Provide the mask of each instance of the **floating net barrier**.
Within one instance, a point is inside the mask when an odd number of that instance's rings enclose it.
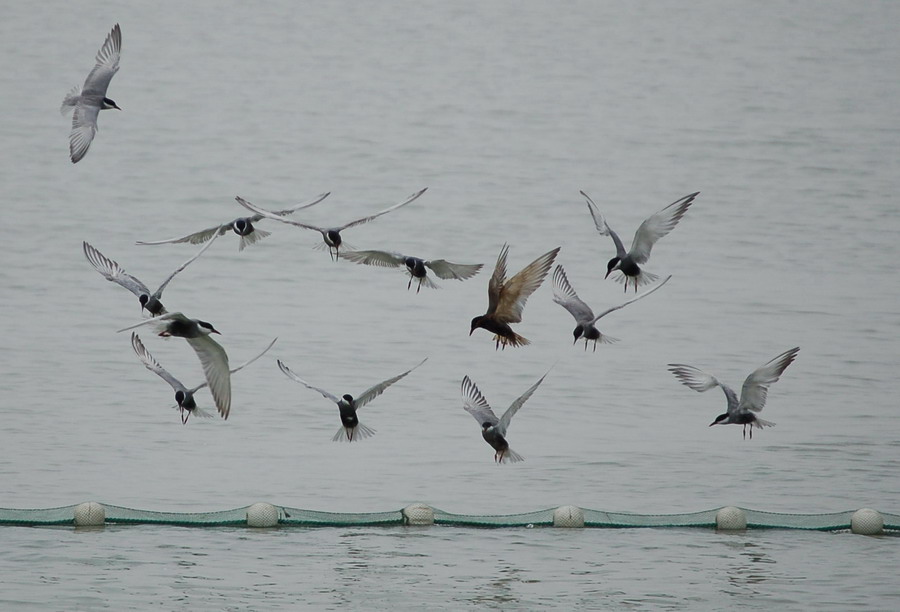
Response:
[[[418,502],[396,511],[365,513],[338,513],[299,509],[262,502],[230,510],[196,513],[148,511],[92,502],[80,504],[46,509],[0,509],[0,525],[41,526],[61,525],[100,526],[107,524],[154,524],[184,526],[315,527],[337,527],[423,525],[440,525],[490,528],[513,527],[630,528],[692,527],[731,530],[771,528],[831,531],[849,530],[855,533],[870,535],[900,531],[900,515],[880,512],[867,508],[834,513],[812,514],[776,513],[730,506],[691,513],[673,514],[645,514],[603,511],[567,506],[510,515],[479,515],[453,514]]]

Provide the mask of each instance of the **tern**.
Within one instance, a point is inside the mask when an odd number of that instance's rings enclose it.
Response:
[[[86,258],[97,271],[109,281],[114,282],[127,289],[137,296],[140,302],[142,309],[146,309],[152,316],[158,316],[167,312],[160,300],[162,293],[172,279],[180,272],[201,255],[212,245],[212,239],[206,245],[169,275],[158,288],[155,292],[151,292],[145,284],[135,277],[128,273],[116,262],[108,258],[87,242],[83,242],[83,250]]]
[[[136,332],[132,332],[131,340],[133,349],[146,368],[159,376],[169,384],[175,392],[176,410],[180,410],[182,423],[185,424],[191,414],[206,418],[212,417],[212,415],[198,407],[194,398],[194,394],[201,389],[209,385],[207,381],[190,389],[186,388],[182,383],[163,368],[153,356],[144,346]],[[229,374],[233,374],[256,361],[266,353],[278,339],[276,337],[262,352],[244,363],[230,370]]]
[[[337,260],[342,243],[347,250],[351,248],[342,241],[341,232],[346,229],[367,223],[381,216],[397,209],[413,201],[423,194],[427,189],[427,187],[413,194],[403,201],[393,205],[372,215],[354,220],[343,225],[331,227],[321,227],[284,218],[275,212],[260,208],[240,197],[235,198],[241,205],[255,213],[267,218],[276,220],[302,228],[320,232],[323,238],[324,245],[317,248],[327,248],[333,260]]]
[[[177,238],[154,241],[136,241],[137,245],[155,245],[175,243],[182,243],[201,244],[217,236],[221,236],[231,230],[240,237],[239,251],[242,251],[245,247],[255,243],[271,234],[271,232],[257,228],[254,224],[265,218],[260,214],[247,217],[239,217],[228,222],[214,226]],[[331,192],[326,192],[297,205],[274,213],[280,216],[287,215],[314,206],[326,198]]]
[[[539,257],[511,278],[506,280],[506,261],[509,247],[504,243],[488,286],[489,305],[486,314],[472,318],[469,336],[479,327],[494,333],[495,349],[502,345],[504,350],[508,344],[514,347],[530,344],[529,340],[513,332],[509,324],[521,322],[523,309],[528,298],[543,282],[560,249],[556,248]]]
[[[691,366],[680,364],[669,364],[668,368],[683,384],[696,391],[703,392],[718,386],[724,391],[727,401],[727,412],[718,415],[710,426],[721,424],[742,424],[743,434],[746,440],[748,425],[751,440],[754,426],[760,428],[776,425],[775,423],[761,419],[756,414],[764,408],[767,397],[768,387],[779,380],[781,375],[797,356],[800,347],[795,347],[779,355],[753,372],[745,379],[739,400],[734,390],[711,375]]]
[[[118,330],[120,332],[130,330],[145,325],[154,325],[159,336],[166,337],[172,336],[185,338],[199,358],[206,380],[218,411],[223,418],[227,419],[230,411],[231,399],[230,371],[228,357],[223,347],[210,337],[211,333],[220,334],[210,323],[197,319],[190,319],[180,312],[164,314]]]
[[[390,386],[400,380],[427,361],[427,358],[409,370],[375,385],[371,387],[355,398],[349,394],[344,394],[340,398],[327,391],[312,385],[302,379],[279,359],[277,363],[282,372],[290,378],[337,404],[342,425],[331,440],[336,442],[344,440],[350,442],[363,439],[374,435],[375,431],[360,422],[357,416],[357,411],[380,395]]]
[[[525,461],[523,457],[511,449],[505,437],[511,420],[516,413],[535,391],[545,378],[546,374],[509,406],[501,418],[497,417],[475,384],[467,375],[462,379],[461,387],[464,409],[472,415],[482,428],[482,437],[495,451],[494,462],[500,463]]]
[[[657,241],[668,234],[678,223],[700,192],[690,194],[674,202],[645,220],[639,227],[635,234],[630,251],[626,252],[623,244],[617,233],[611,229],[593,201],[585,192],[579,192],[586,198],[588,208],[598,232],[602,235],[611,237],[616,247],[616,256],[608,261],[606,277],[615,270],[622,273],[615,278],[620,282],[624,281],[626,293],[630,278],[636,291],[639,286],[655,282],[658,276],[642,269],[640,265],[645,264],[649,258],[652,248]]]
[[[589,341],[594,341],[594,352],[598,343],[612,343],[619,340],[603,334],[594,326],[599,319],[615,311],[643,298],[657,290],[670,279],[671,275],[651,289],[621,304],[607,309],[596,316],[590,307],[580,299],[569,282],[562,266],[557,264],[552,277],[554,289],[553,301],[563,307],[575,318],[577,325],[573,332],[575,344],[582,337],[585,341],[585,351]]]
[[[100,110],[113,109],[122,110],[115,102],[106,96],[111,79],[118,72],[121,49],[121,30],[119,24],[115,24],[96,56],[96,64],[81,87],[76,86],[63,100],[60,110],[63,115],[74,109],[72,129],[70,136],[70,158],[72,163],[77,163],[85,156],[97,131],[97,119]]]
[[[405,266],[409,277],[408,290],[414,278],[418,281],[417,292],[424,286],[436,289],[441,288],[431,280],[427,273],[428,268],[441,279],[456,279],[461,281],[470,278],[479,272],[484,264],[456,264],[443,259],[427,260],[394,252],[375,250],[358,250],[340,252],[340,257],[358,264],[385,267],[395,267]]]

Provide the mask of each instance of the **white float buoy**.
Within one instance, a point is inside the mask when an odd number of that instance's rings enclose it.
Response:
[[[744,530],[747,526],[747,521],[745,512],[742,509],[732,506],[720,508],[716,514],[716,525],[719,530],[731,531]]]
[[[258,502],[251,505],[247,510],[246,514],[247,526],[254,527],[263,528],[278,526],[279,516],[278,509],[272,504],[262,502]]]
[[[85,502],[77,505],[74,509],[74,524],[77,526],[97,526],[104,525],[105,521],[105,509],[102,504],[95,502]]]
[[[413,503],[404,508],[402,512],[404,524],[409,525],[434,525],[434,510],[429,506],[423,503]]]
[[[570,505],[561,506],[554,510],[553,515],[553,526],[563,528],[583,528],[585,525],[585,520],[584,511],[579,507]]]
[[[857,509],[851,517],[851,531],[856,534],[867,535],[877,535],[882,533],[884,525],[883,517],[878,511],[868,508]]]

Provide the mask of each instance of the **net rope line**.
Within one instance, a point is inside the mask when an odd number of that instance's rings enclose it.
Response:
[[[880,522],[875,533],[886,531],[900,531],[900,514],[884,513],[866,509],[814,514],[771,512],[745,508],[727,507],[694,512],[669,514],[645,514],[587,509],[567,506],[514,514],[496,515],[455,514],[422,504],[414,504],[403,509],[384,512],[351,513],[319,511],[262,503],[226,510],[207,512],[168,512],[136,509],[93,502],[44,509],[22,509],[0,508],[0,525],[40,526],[51,525],[152,524],[183,526],[273,526],[324,527],[428,524],[470,527],[536,527],[551,526],[599,528],[679,527],[722,528],[721,519],[725,510],[736,514],[742,522],[737,528],[773,528],[830,531],[850,530],[856,520]]]

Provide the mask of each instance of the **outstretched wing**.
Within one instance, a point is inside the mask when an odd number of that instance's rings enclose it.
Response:
[[[371,387],[354,399],[356,409],[360,409],[375,398],[380,395],[390,386],[404,377],[427,361],[427,358],[415,366],[405,372]]]
[[[157,331],[163,331],[167,326],[166,322],[174,319],[184,323],[188,323],[192,320],[188,318],[181,312],[169,312],[158,316],[150,318],[118,330],[117,333],[134,329],[146,325],[155,325]]]
[[[223,418],[227,419],[230,412],[231,398],[230,372],[228,358],[224,348],[206,334],[201,336],[185,338],[199,358],[204,374],[218,411]]]
[[[672,277],[669,274],[663,281],[659,283],[651,289],[644,292],[637,296],[618,305],[608,309],[595,316],[591,322],[594,323],[604,316],[639,300],[649,295],[664,285]]]
[[[83,249],[85,256],[94,268],[109,281],[114,282],[127,289],[135,295],[139,297],[142,295],[150,295],[149,289],[139,280],[135,277],[129,274],[116,262],[108,258],[91,245],[85,241],[83,244]]]
[[[201,244],[207,242],[216,235],[220,236],[227,232],[230,227],[230,223],[223,224],[207,228],[187,235],[182,237],[155,241],[136,241],[136,245],[153,245],[177,243]]]
[[[216,239],[219,236],[215,233],[210,240],[194,255],[182,264],[166,278],[153,295],[158,299],[161,297],[163,291],[172,279],[207,250]]]
[[[496,263],[495,268],[489,281],[488,290],[489,303],[487,313],[489,315],[495,312],[499,303],[501,291],[506,282],[507,266],[507,257],[509,248],[508,244],[504,244],[501,250]]]
[[[513,402],[510,406],[504,413],[500,419],[497,428],[501,434],[505,436],[510,422],[513,417],[534,392],[543,381],[547,374],[545,374],[533,385],[529,389]]]
[[[561,247],[557,247],[541,256],[535,260],[506,282],[500,290],[499,299],[494,316],[499,321],[509,323],[520,322],[524,306],[528,298],[542,283],[555,259]]]
[[[329,196],[331,192],[325,192],[310,199],[302,202],[294,206],[278,211],[272,211],[276,214],[281,216],[289,214],[305,209],[309,208],[317,204]],[[261,215],[254,218],[253,221],[257,221],[261,219]]]
[[[264,350],[252,358],[234,368],[230,369],[229,374],[233,374],[248,366],[257,360],[270,350],[277,340],[276,336]],[[194,392],[205,387],[210,383],[204,382],[191,391]]]
[[[695,192],[674,202],[645,220],[639,227],[635,234],[630,253],[633,260],[639,264],[645,263],[649,258],[653,245],[672,230],[684,215],[699,192]]]
[[[178,380],[162,367],[149,351],[145,347],[136,332],[133,332],[131,338],[132,347],[134,351],[143,363],[146,368],[159,376],[164,380],[176,391],[188,392],[187,388]]]
[[[590,320],[596,320],[592,310],[584,301],[579,298],[569,282],[562,266],[557,264],[552,277],[554,294],[553,301],[562,306],[580,323]]]
[[[348,228],[367,223],[381,216],[399,208],[413,201],[423,194],[428,188],[424,188],[413,194],[404,200],[372,215],[355,220],[336,228],[337,231],[341,231]]]
[[[424,261],[426,266],[432,270],[440,279],[450,279],[465,280],[477,274],[483,266],[483,264],[457,264],[441,259]]]
[[[289,219],[276,212],[261,208],[238,196],[234,197],[238,203],[261,217],[275,220],[298,227],[324,233],[326,229],[316,226]]]
[[[370,250],[348,251],[347,250],[339,252],[339,257],[355,263],[383,267],[396,267],[403,266],[405,261],[405,256],[398,253],[375,250]]]
[[[241,364],[230,370],[230,373],[233,374],[242,369],[248,366],[260,358],[268,352],[276,342],[278,338],[272,340],[266,348],[261,352],[247,361]]]
[[[308,388],[308,389],[313,390],[319,393],[324,397],[332,401],[337,404],[342,400],[327,391],[309,384],[298,376],[285,364],[281,360],[277,360],[278,366],[285,375]]]
[[[600,213],[599,209],[590,197],[584,191],[580,191],[581,195],[585,197],[589,211],[593,219],[597,231],[602,235],[607,235],[611,237],[615,245],[618,257],[621,258],[627,254],[621,241],[617,233],[612,230],[606,221],[604,216]]]
[[[88,151],[97,130],[97,118],[99,113],[100,107],[96,105],[78,103],[75,107],[72,122],[72,130],[70,133],[70,158],[72,163],[76,163],[82,159]]]
[[[480,426],[487,422],[491,425],[495,425],[500,422],[489,405],[473,381],[466,375],[463,379],[461,385],[461,390],[464,404],[463,408],[474,417]]]
[[[96,64],[86,79],[82,91],[82,95],[94,95],[105,97],[111,79],[118,70],[121,51],[121,30],[119,24],[115,24],[96,56]]]
[[[737,410],[738,404],[737,396],[731,388],[717,380],[715,377],[692,366],[681,364],[668,364],[668,370],[685,385],[694,390],[700,392],[704,392],[717,386],[721,387],[727,398],[728,412],[730,413]]]
[[[799,352],[799,347],[795,347],[779,355],[750,374],[743,384],[740,401],[740,408],[757,412],[761,411],[765,405],[767,397],[768,386],[778,381],[787,366],[793,362]]]

